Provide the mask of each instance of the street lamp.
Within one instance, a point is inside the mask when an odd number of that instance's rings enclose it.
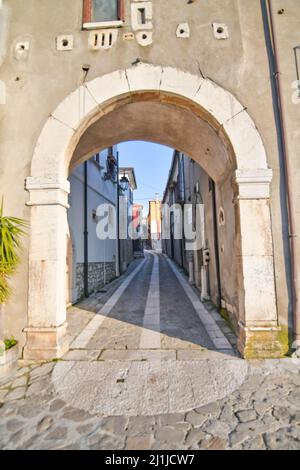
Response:
[[[129,181],[125,174],[124,172],[124,174],[120,180],[120,187],[123,192],[126,192],[129,186]]]

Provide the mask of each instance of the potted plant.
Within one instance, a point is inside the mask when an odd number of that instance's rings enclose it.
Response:
[[[11,288],[9,284],[9,280],[16,270],[20,261],[21,239],[26,233],[27,222],[21,219],[13,217],[7,217],[3,215],[3,199],[0,209],[0,383],[12,377],[17,367],[18,355],[18,345],[16,340],[12,337],[6,337],[4,326],[4,306],[8,299],[11,293]]]

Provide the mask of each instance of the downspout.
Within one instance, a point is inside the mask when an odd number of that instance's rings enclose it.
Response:
[[[185,253],[185,242],[184,223],[184,210],[186,199],[185,177],[185,157],[183,153],[181,157],[182,173],[182,180],[183,198],[184,204],[183,202],[182,221],[182,235],[181,252],[182,266],[184,269]]]
[[[212,201],[213,217],[214,237],[214,241],[215,259],[217,279],[217,289],[218,293],[219,303],[218,307],[221,309],[222,305],[222,290],[221,279],[220,266],[219,241],[217,213],[216,188],[215,183],[212,179],[211,181],[212,189]]]
[[[88,269],[88,163],[89,162],[85,161],[84,166],[84,293],[85,297],[89,297]]]
[[[116,248],[117,252],[116,259],[116,276],[120,278],[120,268],[121,264],[120,253],[120,224],[119,219],[120,215],[119,196],[120,198],[119,181],[119,153],[117,150],[117,196],[116,207],[117,211],[116,222]]]
[[[285,190],[286,205],[289,233],[288,232],[289,242],[289,249],[288,253],[290,264],[291,278],[290,285],[295,343],[295,349],[300,349],[300,315],[297,295],[298,277],[297,261],[296,240],[297,237],[295,220],[294,216],[295,210],[293,195],[291,185],[291,176],[292,172],[291,168],[287,142],[287,129],[285,115],[283,111],[282,75],[279,67],[278,54],[278,46],[276,33],[274,25],[274,17],[271,0],[261,0],[261,5],[264,25],[266,44],[268,53],[272,84],[273,104],[278,138],[279,154],[281,161],[281,166],[283,169],[283,174]]]

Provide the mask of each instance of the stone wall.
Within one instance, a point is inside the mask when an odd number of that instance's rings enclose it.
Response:
[[[110,262],[106,263],[102,262],[97,262],[93,263],[88,263],[88,274],[89,294],[99,291],[104,285],[108,283],[116,277],[116,267],[114,262]],[[76,263],[76,278],[77,300],[80,300],[84,295],[84,263]]]

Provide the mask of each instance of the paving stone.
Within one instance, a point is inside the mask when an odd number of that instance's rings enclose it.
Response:
[[[10,420],[6,423],[7,430],[14,433],[18,431],[23,427],[25,423],[24,422],[19,420],[15,418]]]
[[[66,404],[65,402],[59,399],[55,399],[50,405],[49,410],[51,412],[55,412],[61,410]]]
[[[270,413],[266,413],[261,419],[262,423],[268,427],[273,425],[277,426],[277,424],[278,420]]]
[[[200,414],[196,412],[193,410],[188,413],[186,417],[186,421],[190,423],[194,426],[196,427],[200,427],[204,424],[207,419],[207,415],[205,414]]]
[[[196,408],[195,410],[198,414],[209,417],[215,417],[219,415],[221,411],[221,410],[220,406],[218,402],[214,402],[199,408]]]
[[[283,428],[273,433],[267,433],[265,436],[265,441],[268,449],[273,450],[300,450],[300,438],[294,436],[291,429],[287,428]]]
[[[45,440],[59,440],[66,439],[68,432],[68,428],[66,427],[58,427],[45,436]]]
[[[25,404],[24,404],[18,408],[18,415],[19,415],[26,419],[35,417],[44,412],[45,411],[45,407],[35,402],[31,403],[29,402]]]
[[[129,437],[127,438],[126,443],[125,449],[128,450],[150,450],[154,442],[154,436],[152,435],[143,435],[145,436],[141,436]]]
[[[23,376],[29,372],[30,370],[31,369],[27,366],[28,367],[22,367],[17,370],[15,376],[17,378],[21,376]]]
[[[128,422],[128,418],[126,417],[118,417],[112,416],[114,417],[106,417],[101,419],[99,423],[99,429],[103,432],[114,434],[123,434],[127,428]]]
[[[300,389],[299,389],[289,395],[287,399],[289,403],[290,403],[300,409]]]
[[[186,431],[178,430],[171,427],[162,427],[157,429],[155,436],[155,437],[158,441],[165,442],[171,444],[179,444],[183,443],[186,435]]]
[[[291,408],[283,407],[274,407],[273,411],[273,415],[277,420],[281,421],[285,421],[289,422],[292,413],[290,409]]]
[[[215,420],[211,419],[206,422],[202,428],[204,432],[213,436],[219,437],[223,439],[227,439],[228,434],[230,433],[231,429],[228,423],[225,423],[219,420]]]
[[[191,430],[187,435],[185,442],[185,445],[189,446],[187,447],[197,448],[198,444],[204,439],[207,437],[207,434],[203,431],[200,429],[191,429]]]
[[[13,381],[12,386],[12,388],[23,387],[27,385],[27,383],[28,377],[25,375],[22,376]]]
[[[210,451],[219,450],[224,450],[228,447],[228,443],[226,439],[223,439],[219,437],[209,436],[202,440],[200,445],[200,449],[205,450],[212,450]]]
[[[53,422],[53,417],[51,416],[45,416],[38,424],[37,426],[37,430],[38,432],[42,432],[48,429],[52,426]]]
[[[55,364],[51,362],[51,363],[44,364],[34,369],[30,374],[30,380],[36,379],[38,377],[42,377],[51,373]]]
[[[184,422],[185,418],[185,417],[184,413],[176,413],[172,414],[168,414],[160,415],[157,417],[157,423],[160,425],[168,425],[170,426],[175,425],[178,423]]]
[[[238,423],[238,420],[236,416],[233,411],[232,407],[227,403],[223,406],[223,407],[221,412],[219,416],[219,419],[224,422],[228,423],[232,430],[233,429],[234,429]]]
[[[24,429],[21,429],[10,436],[7,448],[9,449],[13,449],[21,443],[19,442],[23,439],[24,433]]]
[[[273,409],[273,405],[272,402],[266,401],[257,401],[257,400],[253,402],[253,406],[258,415],[263,415],[267,412]]]
[[[15,402],[6,402],[1,406],[0,411],[1,418],[2,417],[6,417],[14,415],[16,415],[17,411],[17,406]]]
[[[237,412],[236,414],[238,418],[241,423],[245,423],[249,422],[254,421],[257,419],[257,415],[255,410],[248,409],[250,410],[242,410]]]
[[[77,427],[76,430],[80,435],[87,436],[94,432],[97,428],[98,427],[97,422],[92,422],[90,423],[84,424]]]
[[[90,414],[82,410],[74,408],[68,408],[64,413],[62,417],[65,419],[66,419],[77,422],[81,422],[86,420],[90,418],[91,416]]]
[[[102,350],[83,350],[77,349],[79,350],[71,350],[67,353],[65,355],[63,359],[67,361],[90,361],[97,360],[100,355],[101,351]]]
[[[270,431],[275,431],[278,427],[278,423],[274,420],[272,424],[266,425],[262,422],[257,420],[246,423],[240,423],[236,428],[230,435],[230,442],[232,446],[242,443],[248,439],[252,439],[256,437],[260,434]]]
[[[37,434],[33,434],[31,437],[26,440],[23,441],[20,445],[20,447],[17,447],[17,450],[29,450],[33,448],[38,445],[39,440],[40,436]]]
[[[81,447],[79,443],[72,443],[65,446],[61,446],[63,447],[59,446],[55,447],[55,449],[64,450],[68,451],[69,450],[81,450]]]
[[[38,395],[46,391],[49,385],[49,379],[44,379],[38,381],[34,383],[33,383],[28,387],[26,395],[28,397],[30,397],[34,395]]]
[[[88,439],[88,448],[91,450],[120,450],[124,448],[125,446],[125,439],[120,439],[119,437],[115,436],[97,434],[92,437]]]
[[[265,450],[266,448],[266,446],[264,440],[262,436],[257,436],[256,438],[247,440],[242,444],[242,449],[245,450]]]
[[[152,450],[157,450],[155,451],[162,450],[168,450],[172,449],[173,451],[180,450],[186,450],[187,448],[187,447],[181,444],[177,444],[173,443],[171,444],[168,442],[160,441],[156,440],[153,445],[152,448]]]
[[[6,400],[17,400],[24,397],[25,393],[26,393],[27,389],[26,387],[19,387],[9,392],[5,399]]]
[[[0,402],[3,402],[5,398],[8,393],[8,390],[6,389],[0,389]]]

